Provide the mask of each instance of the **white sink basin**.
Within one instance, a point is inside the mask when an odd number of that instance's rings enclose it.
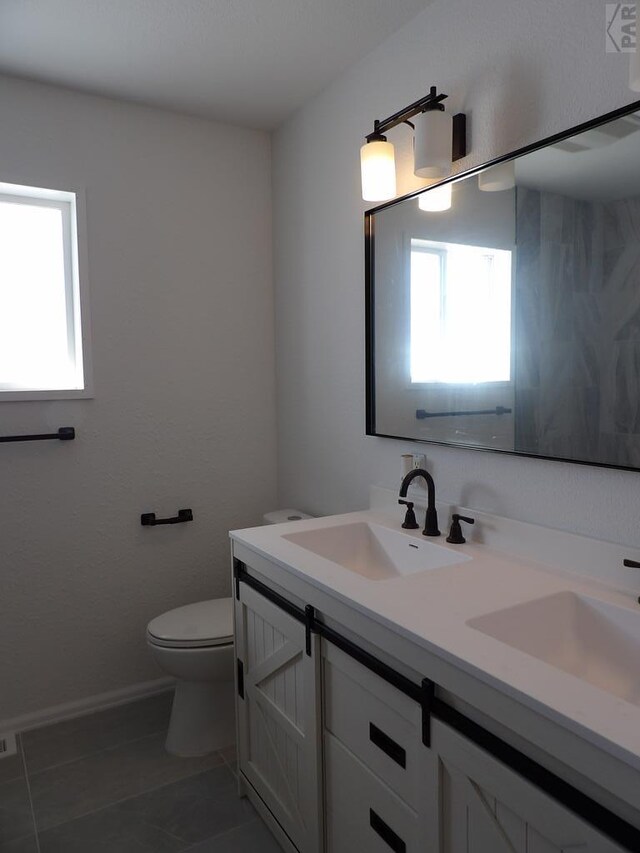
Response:
[[[607,603],[585,596],[565,591],[480,616],[466,622],[469,626],[592,684],[635,705],[640,705],[640,606],[627,608]]]
[[[357,522],[284,535],[282,538],[371,580],[383,580],[470,561],[468,556],[435,544],[423,538],[419,539],[374,523]]]

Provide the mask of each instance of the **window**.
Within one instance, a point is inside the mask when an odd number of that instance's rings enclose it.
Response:
[[[411,239],[410,291],[410,374],[412,383],[460,383],[509,382],[511,377],[511,252],[507,250]]]
[[[77,199],[74,193],[0,183],[0,399],[28,399],[81,396],[87,395],[86,369],[82,335],[77,226]]]

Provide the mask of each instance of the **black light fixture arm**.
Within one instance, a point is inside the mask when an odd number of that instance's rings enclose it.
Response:
[[[448,97],[445,93],[437,94],[436,86],[432,86],[428,95],[424,96],[401,110],[382,120],[375,120],[374,125],[374,131],[366,137],[367,142],[376,141],[385,141],[381,138],[388,131],[430,108],[436,108],[442,101]]]

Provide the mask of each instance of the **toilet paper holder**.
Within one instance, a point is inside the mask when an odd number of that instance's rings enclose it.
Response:
[[[155,513],[144,513],[140,515],[141,526],[152,526],[174,524],[193,521],[193,513],[192,509],[188,508],[179,510],[177,516],[157,519]]]

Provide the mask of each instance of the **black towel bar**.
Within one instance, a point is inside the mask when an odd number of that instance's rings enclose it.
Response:
[[[416,418],[421,419],[447,417],[460,416],[489,415],[501,415],[511,413],[512,409],[501,406],[497,406],[493,409],[479,410],[457,411],[429,412],[423,409],[416,410]]]
[[[0,437],[0,443],[14,442],[33,441],[48,440],[57,439],[63,441],[75,440],[75,428],[71,427],[61,427],[55,433],[8,436]]]

